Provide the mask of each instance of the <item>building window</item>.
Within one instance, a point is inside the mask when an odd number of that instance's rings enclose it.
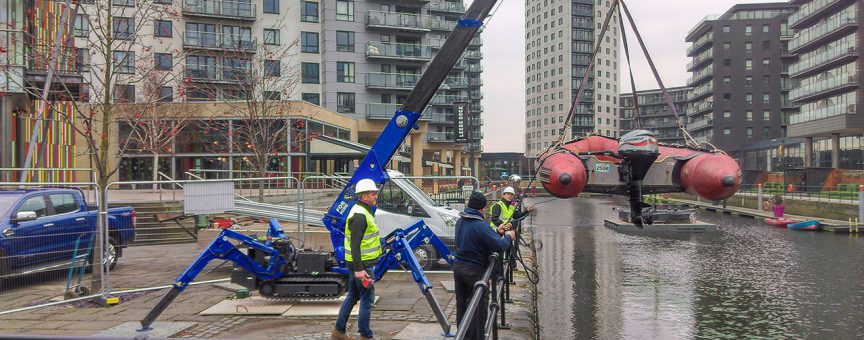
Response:
[[[343,21],[354,21],[354,1],[348,1],[336,0],[336,20]]]
[[[301,1],[301,22],[319,22],[319,15],[318,4],[317,2]]]
[[[768,58],[763,58],[762,60],[762,64],[765,65],[769,65],[770,63],[770,59]]]
[[[763,138],[770,138],[770,127],[763,127]]]
[[[770,50],[770,44],[771,42],[766,40],[762,42],[762,49],[763,51],[767,51]]]
[[[158,102],[173,102],[173,88],[171,87],[165,86],[160,88]]]
[[[355,113],[355,94],[353,93],[337,92],[337,113]]]
[[[746,127],[746,135],[748,138],[752,138],[753,136],[753,128],[751,127]]]
[[[355,41],[354,37],[355,33],[351,31],[336,31],[337,51],[350,52],[355,52]]]
[[[764,75],[762,79],[762,84],[764,85],[768,85],[770,82],[770,76],[768,75]]]
[[[748,104],[752,104],[753,100],[753,98],[752,93],[746,93],[745,98],[746,103]]]
[[[279,29],[264,29],[263,32],[264,44],[269,45],[280,45],[280,37],[281,33]]]
[[[745,45],[745,51],[750,52],[752,51],[752,42],[746,42]]]
[[[745,113],[746,121],[752,121],[753,119],[753,112],[751,111],[746,111]]]
[[[731,135],[731,128],[730,128],[727,127],[723,129],[723,134],[726,135]]]
[[[302,100],[316,105],[320,105],[320,94],[316,93],[302,93]]]
[[[317,32],[301,32],[301,52],[310,53],[319,53],[319,42],[318,37],[319,37]]]
[[[730,66],[731,64],[731,59],[723,59],[722,62],[723,66]]]
[[[730,33],[731,31],[731,27],[727,25],[726,25],[722,27],[722,32],[726,33]]]
[[[264,60],[264,75],[267,77],[279,77],[281,74],[281,66],[279,60]]]
[[[279,0],[263,0],[263,11],[264,13],[277,14],[279,13]]]
[[[135,85],[116,85],[114,92],[114,99],[119,103],[135,103]]]
[[[745,35],[752,35],[752,26],[750,25],[746,25],[745,28]]]
[[[770,103],[770,93],[763,93],[763,103]]]
[[[130,74],[135,74],[135,55],[134,51],[113,51],[113,54],[115,71],[119,73]]]
[[[264,94],[264,98],[265,100],[276,101],[281,100],[281,93],[278,91],[265,91]]]
[[[78,48],[76,57],[77,65],[77,70],[80,72],[89,72],[89,64],[90,62],[89,49],[83,48]]]
[[[762,28],[762,32],[764,33],[768,33],[770,30],[770,24],[763,24]]]
[[[765,121],[769,121],[770,119],[770,111],[766,110],[764,111],[763,112],[763,120]]]
[[[723,79],[723,83],[726,84],[730,84],[731,82],[731,78],[728,76],[724,76]]]
[[[309,63],[303,62],[305,63],[301,63],[302,83],[315,84],[319,84],[320,82],[319,67],[319,63]]]
[[[350,83],[355,83],[355,63],[351,62],[337,62],[337,82]]]
[[[727,42],[723,42],[722,46],[723,48],[723,50],[729,50],[731,47],[731,43]]]
[[[752,68],[753,64],[752,59],[746,59],[745,62],[745,70],[752,70]]]
[[[112,4],[116,6],[130,7],[134,7],[135,5],[135,0],[112,0]]]
[[[85,14],[77,14],[75,18],[74,27],[74,37],[89,37],[89,17]]]
[[[172,37],[172,33],[173,31],[172,26],[172,22],[167,20],[156,20],[154,23],[154,37]]]
[[[155,69],[160,70],[171,70],[173,65],[173,61],[171,53],[154,53],[154,57]]]
[[[746,76],[745,79],[745,85],[749,87],[750,86],[752,86],[752,76]]]
[[[724,111],[723,116],[725,118],[731,118],[731,111]]]
[[[113,38],[121,40],[131,40],[134,36],[135,25],[133,18],[119,17],[113,17]]]

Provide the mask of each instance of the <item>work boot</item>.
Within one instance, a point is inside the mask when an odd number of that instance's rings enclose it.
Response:
[[[346,332],[343,332],[336,329],[334,329],[331,333],[331,339],[334,340],[355,340],[357,339],[346,334]]]

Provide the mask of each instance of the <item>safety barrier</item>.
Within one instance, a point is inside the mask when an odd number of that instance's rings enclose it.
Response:
[[[472,321],[477,315],[479,304],[486,298],[486,294],[492,292],[491,297],[488,307],[488,313],[483,323],[483,328],[484,338],[498,339],[498,330],[501,328],[510,328],[506,323],[506,302],[509,301],[509,286],[510,282],[507,276],[512,277],[512,272],[511,261],[501,257],[500,253],[494,253],[489,256],[490,264],[486,269],[481,279],[476,282],[472,291],[471,299],[461,321],[458,326],[455,339],[460,340],[464,339]],[[496,268],[499,269],[496,274]]]

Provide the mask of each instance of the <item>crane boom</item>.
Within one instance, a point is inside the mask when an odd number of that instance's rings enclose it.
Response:
[[[355,202],[354,187],[359,180],[365,178],[372,179],[378,186],[389,180],[385,168],[400,146],[408,136],[412,129],[419,129],[417,122],[428,104],[472,39],[495,4],[497,0],[474,0],[448,37],[400,108],[386,126],[326,214],[322,221],[331,233],[331,240],[337,258],[340,264],[344,264],[344,234],[345,220]]]

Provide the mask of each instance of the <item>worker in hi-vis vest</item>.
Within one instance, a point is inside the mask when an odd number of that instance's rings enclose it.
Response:
[[[378,187],[372,179],[361,179],[355,186],[357,201],[347,216],[344,242],[346,266],[354,273],[349,277],[348,293],[340,309],[338,318],[335,327],[331,335],[331,339],[354,339],[346,334],[347,321],[351,311],[359,299],[360,305],[358,320],[360,339],[374,339],[370,324],[371,313],[375,295],[373,275],[374,269],[382,253],[382,246],[378,228],[374,216],[374,210],[378,197]]]
[[[511,221],[518,219],[530,213],[535,209],[533,205],[529,206],[526,211],[516,211],[516,208],[513,203],[515,196],[515,190],[509,186],[502,190],[501,198],[490,206],[490,225],[499,235],[503,235],[508,230],[512,227]]]

